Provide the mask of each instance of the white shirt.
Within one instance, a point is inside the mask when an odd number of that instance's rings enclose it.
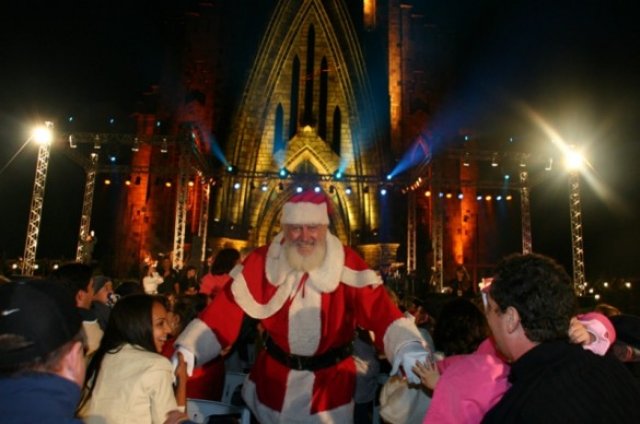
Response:
[[[173,390],[173,376],[172,365],[168,359],[157,353],[146,351],[128,344],[115,354],[105,354],[92,396],[81,412],[81,418],[88,424],[144,423],[161,424],[165,421],[167,412],[178,409]]]

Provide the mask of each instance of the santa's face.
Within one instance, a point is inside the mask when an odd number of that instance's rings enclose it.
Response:
[[[309,225],[285,224],[284,227],[285,239],[294,246],[299,254],[304,257],[310,256],[314,253],[318,246],[323,246],[325,245],[328,226],[326,225],[313,224]]]
[[[323,262],[326,251],[326,245],[327,225],[296,225],[288,224],[283,227],[285,238],[285,250],[288,263],[294,269],[305,271],[310,271],[319,267]]]

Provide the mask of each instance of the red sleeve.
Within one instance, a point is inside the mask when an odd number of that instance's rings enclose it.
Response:
[[[243,311],[234,300],[231,290],[231,284],[226,284],[224,288],[201,313],[199,317],[203,322],[209,326],[216,335],[222,348],[234,343],[239,334],[244,315]]]
[[[383,351],[383,339],[388,326],[397,319],[403,317],[402,313],[392,301],[383,285],[377,285],[353,289],[357,291],[356,312],[356,324],[363,328],[374,332],[375,336],[374,344],[379,351]]]

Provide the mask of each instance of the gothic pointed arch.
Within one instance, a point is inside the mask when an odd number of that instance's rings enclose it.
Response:
[[[251,70],[242,99],[232,123],[232,129],[227,145],[226,157],[249,179],[259,176],[269,176],[269,191],[252,190],[248,181],[237,191],[232,190],[233,178],[226,176],[220,185],[221,198],[234,198],[225,202],[217,198],[216,203],[231,206],[214,208],[214,220],[235,223],[249,229],[246,236],[252,242],[266,242],[277,223],[277,213],[291,185],[276,179],[275,174],[283,166],[292,169],[303,160],[309,161],[320,174],[331,175],[337,168],[360,179],[351,183],[352,195],[345,195],[346,184],[324,180],[323,189],[336,199],[336,230],[343,241],[348,242],[352,231],[378,227],[377,199],[363,196],[364,180],[379,178],[390,168],[386,162],[390,156],[384,154],[384,140],[378,130],[385,127],[377,122],[372,94],[361,48],[344,0],[281,0],[277,4]],[[274,155],[275,133],[280,130],[276,105],[281,105],[285,113],[283,125],[289,132],[282,154]],[[327,133],[336,127],[333,110],[340,110],[338,130],[340,145],[338,152],[333,149]],[[326,104],[325,112],[326,128],[319,128],[321,105]]]

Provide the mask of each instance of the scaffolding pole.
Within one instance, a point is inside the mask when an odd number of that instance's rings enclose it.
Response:
[[[520,180],[521,186],[520,190],[521,210],[521,220],[522,242],[522,254],[528,254],[532,252],[532,237],[531,226],[530,205],[530,201],[528,183],[528,171],[520,171]]]
[[[184,251],[186,227],[189,171],[190,162],[189,153],[189,145],[190,141],[188,137],[179,143],[179,152],[176,197],[174,240],[172,263],[174,269],[181,269],[184,264]]]
[[[407,210],[408,214],[407,219],[407,274],[413,274],[416,269],[416,196],[415,191],[410,191],[408,194],[408,199]]]
[[[98,154],[92,152],[89,165],[86,170],[86,176],[82,210],[80,226],[76,254],[76,262],[89,263],[91,260],[93,245],[95,241],[90,233],[90,228],[96,176],[98,164]]]
[[[210,197],[211,186],[209,180],[205,180],[201,182],[201,200],[200,217],[198,230],[198,234],[201,240],[202,245],[200,261],[204,264],[206,260],[206,244],[208,224]]]
[[[34,272],[37,245],[42,213],[48,164],[50,155],[50,142],[42,142],[39,147],[35,177],[30,210],[22,267],[22,274],[28,276],[32,276]],[[53,126],[52,122],[46,122],[45,125],[50,132]]]
[[[573,278],[574,289],[577,295],[582,295],[585,287],[585,271],[583,243],[581,201],[580,195],[579,176],[578,171],[569,171],[569,182],[570,194],[569,192],[570,206],[571,238],[572,242]]]
[[[433,260],[433,271],[431,279],[431,285],[436,287],[437,292],[442,292],[444,283],[443,278],[443,244],[444,208],[442,199],[438,198],[433,198],[432,238]]]

